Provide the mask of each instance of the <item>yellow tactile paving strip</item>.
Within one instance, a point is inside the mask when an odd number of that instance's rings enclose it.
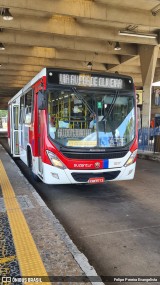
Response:
[[[26,221],[19,204],[16,198],[15,194],[8,177],[1,160],[0,161],[0,183],[2,190],[4,201],[6,208],[9,221],[14,242],[15,247],[18,260],[22,277],[26,277],[28,276],[39,277],[48,276],[45,268],[33,239]],[[44,282],[40,283],[36,281],[34,284],[43,284],[48,285],[52,284],[49,282]],[[34,282],[24,282],[24,284],[33,284]]]

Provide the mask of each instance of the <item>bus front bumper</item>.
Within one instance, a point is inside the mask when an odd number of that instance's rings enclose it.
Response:
[[[94,180],[94,179],[99,178],[97,181],[96,179],[95,182],[99,181],[100,184],[103,180],[106,184],[106,182],[111,181],[130,180],[134,178],[136,163],[136,162],[126,167],[125,166],[118,168],[103,169],[97,170],[75,170],[65,169],[63,170],[53,166],[43,163],[43,182],[47,184],[69,184],[90,183],[94,183]],[[100,179],[101,178],[103,178],[105,179]]]

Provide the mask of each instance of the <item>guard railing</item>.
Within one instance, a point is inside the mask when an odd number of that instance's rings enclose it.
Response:
[[[138,149],[143,151],[160,152],[160,127],[155,127],[157,128],[142,128],[138,130]]]

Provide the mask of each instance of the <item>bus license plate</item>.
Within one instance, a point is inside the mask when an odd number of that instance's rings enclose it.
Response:
[[[94,184],[99,183],[104,183],[105,180],[104,177],[99,177],[97,178],[90,178],[88,181],[88,183]]]

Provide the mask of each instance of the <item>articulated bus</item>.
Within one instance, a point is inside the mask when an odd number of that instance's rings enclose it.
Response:
[[[135,171],[137,152],[136,109],[135,90],[132,77],[115,74],[92,72],[84,72],[49,68],[45,68],[37,75],[9,101],[8,132],[8,140],[11,152],[14,157],[19,157],[29,167],[34,178],[41,180],[45,183],[50,184],[103,183],[109,181],[133,179]]]

